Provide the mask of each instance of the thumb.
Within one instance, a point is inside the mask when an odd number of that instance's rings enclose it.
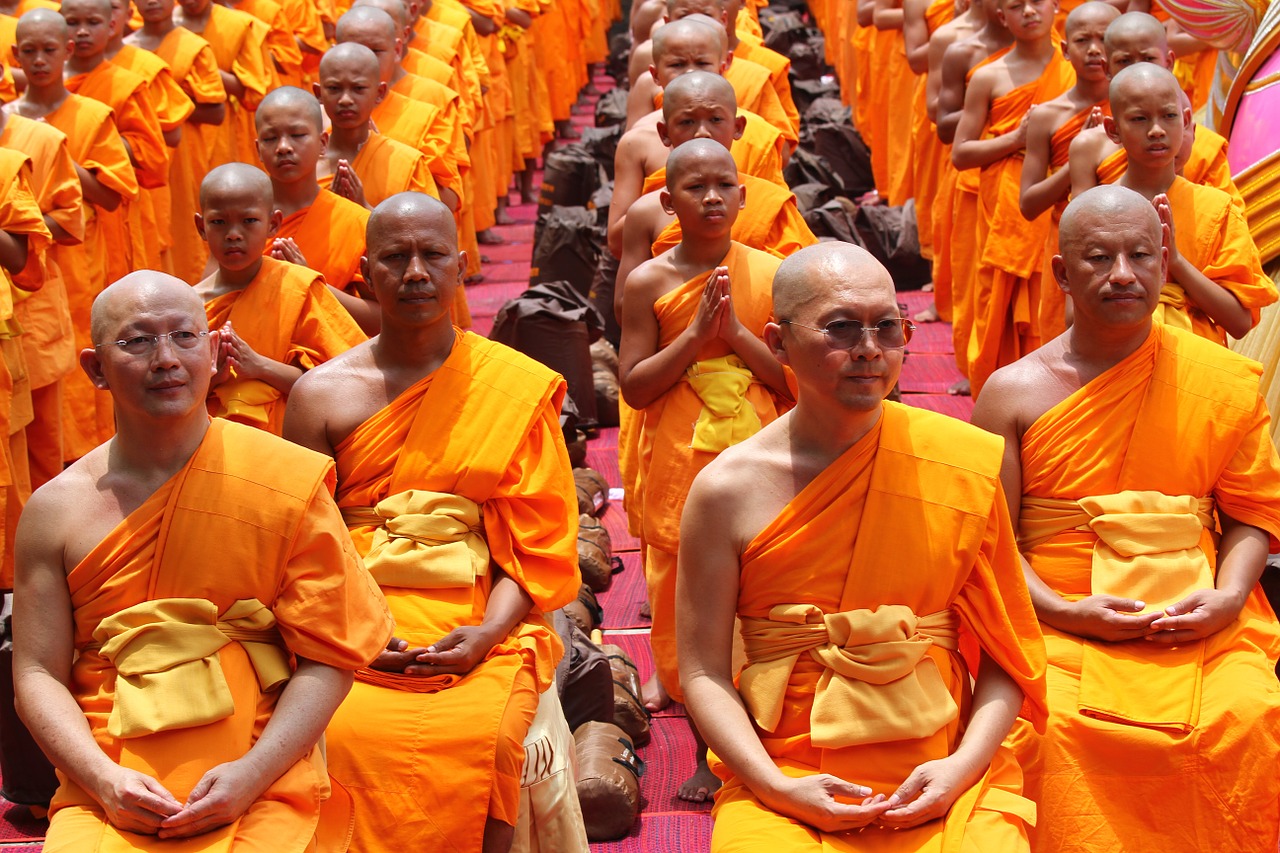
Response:
[[[215,780],[214,771],[211,769],[202,777],[192,789],[187,799],[188,806],[197,802],[205,797],[209,792],[213,786]]]
[[[926,781],[925,775],[920,768],[916,768],[892,795],[889,799],[890,808],[894,808],[915,798],[923,788]]]
[[[449,650],[457,646],[462,641],[462,635],[455,630],[427,648],[427,652],[433,653],[437,653]]]
[[[158,780],[148,776],[143,776],[142,781],[147,790],[159,797],[165,801],[176,806],[180,805],[176,799]]]
[[[823,780],[828,793],[834,795],[838,795],[850,798],[863,798],[872,795],[872,788],[856,784],[834,776],[826,776]]]
[[[1141,600],[1122,600],[1117,601],[1115,605],[1116,610],[1127,612],[1139,612],[1146,608],[1146,603]]]

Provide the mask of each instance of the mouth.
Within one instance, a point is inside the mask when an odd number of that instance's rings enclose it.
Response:
[[[185,387],[186,383],[179,380],[168,380],[151,385],[148,391],[161,393],[170,392]]]

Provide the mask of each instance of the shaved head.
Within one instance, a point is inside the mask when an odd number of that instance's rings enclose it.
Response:
[[[703,71],[692,71],[678,76],[668,84],[664,90],[663,103],[663,119],[669,121],[671,116],[681,105],[694,98],[703,98],[726,107],[735,115],[737,108],[737,96],[732,86],[724,76]]]
[[[704,18],[686,18],[663,25],[655,31],[652,41],[652,51],[655,64],[677,43],[682,44],[692,42],[714,46],[718,45],[720,52],[724,52],[726,38],[723,27],[718,27]]]
[[[73,8],[78,11],[96,11],[104,14],[110,16],[113,12],[111,0],[63,0],[61,4],[62,9]]]
[[[402,192],[388,198],[376,207],[369,218],[366,231],[366,245],[368,257],[374,257],[377,249],[383,242],[409,227],[427,227],[445,236],[453,246],[453,253],[457,253],[457,236],[456,225],[452,212],[445,204],[425,194],[414,192]]]
[[[233,162],[218,167],[209,172],[201,182],[199,202],[202,208],[211,203],[211,199],[228,197],[233,195],[250,196],[262,200],[270,206],[273,202],[273,189],[269,177],[260,169],[245,163]]]
[[[1083,241],[1095,232],[1099,223],[1125,223],[1132,232],[1147,238],[1157,246],[1161,243],[1162,226],[1153,204],[1136,191],[1117,185],[1099,185],[1084,192],[1072,200],[1063,213],[1059,229],[1060,254],[1069,258]]]
[[[792,319],[808,304],[818,298],[827,295],[828,282],[859,282],[866,288],[888,293],[895,301],[893,280],[882,264],[866,250],[852,244],[832,241],[817,244],[804,248],[785,259],[778,268],[773,281],[773,296],[774,316],[781,319]]]
[[[344,42],[328,49],[323,55],[319,64],[319,76],[336,73],[340,68],[370,75],[376,79],[381,72],[377,56],[367,47],[357,42]]]
[[[16,30],[16,39],[20,40],[50,33],[58,40],[64,40],[69,38],[69,32],[64,18],[58,13],[46,8],[38,8],[27,12],[20,17]]]
[[[373,34],[392,39],[398,38],[400,28],[390,14],[380,8],[370,5],[353,6],[351,10],[341,16],[336,24],[335,35],[337,42],[363,41],[365,34]]]
[[[1129,12],[1118,16],[1108,26],[1105,37],[1105,44],[1108,51],[1121,44],[1128,46],[1138,44],[1164,51],[1168,50],[1167,33],[1162,23],[1152,15],[1140,12]]]
[[[1133,99],[1150,95],[1154,96],[1169,97],[1181,103],[1181,89],[1172,73],[1163,67],[1149,62],[1141,62],[1124,68],[1112,78],[1109,89],[1109,99],[1111,103],[1113,114],[1118,115]]]
[[[633,7],[630,24],[633,43],[638,44],[649,40],[651,31],[656,23],[660,21],[665,13],[666,7],[664,0],[645,0],[645,2],[637,4]]]
[[[666,165],[666,177],[668,189],[689,168],[709,162],[713,162],[732,171],[736,174],[738,169],[728,148],[718,142],[708,139],[694,139],[679,145],[669,154]]]
[[[351,8],[364,7],[369,7],[382,10],[392,18],[397,27],[403,30],[409,26],[409,15],[404,3],[399,0],[355,0]]]
[[[313,94],[296,87],[281,87],[270,92],[262,99],[255,116],[260,119],[266,114],[281,108],[291,108],[300,107],[305,117],[312,122],[317,132],[323,132],[323,114],[320,104]]]
[[[722,22],[718,17],[700,12],[696,12],[687,15],[680,19],[703,24],[710,28],[719,35],[721,49],[727,51],[728,45],[728,40],[727,31]]]
[[[94,299],[91,311],[91,336],[96,345],[118,339],[120,329],[132,319],[161,305],[187,312],[199,331],[207,331],[208,327],[204,305],[193,287],[175,277],[155,270],[141,270],[125,276],[109,286]]]
[[[724,6],[721,0],[666,0],[666,14],[669,20],[674,21],[693,14],[701,14],[718,20],[724,15]]]
[[[1120,11],[1110,4],[1099,0],[1090,0],[1077,7],[1068,14],[1064,28],[1065,35],[1069,37],[1075,30],[1085,25],[1098,23],[1108,25],[1120,16]]]

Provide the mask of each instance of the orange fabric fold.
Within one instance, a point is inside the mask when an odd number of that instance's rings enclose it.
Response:
[[[360,262],[365,250],[365,229],[370,212],[366,209],[323,188],[311,205],[284,218],[277,232],[277,238],[293,238],[310,268],[322,274],[327,283],[341,290],[347,289],[360,275]],[[267,244],[263,254],[270,254],[271,245]]]
[[[739,179],[746,192],[745,207],[740,210],[731,230],[733,240],[745,246],[767,252],[779,258],[788,257],[800,249],[818,242],[798,210],[795,197],[790,191],[770,182],[739,172]],[[682,238],[682,232],[678,219],[673,219],[659,234],[650,248],[654,257],[678,244]],[[665,168],[646,179],[646,186],[665,186]]]

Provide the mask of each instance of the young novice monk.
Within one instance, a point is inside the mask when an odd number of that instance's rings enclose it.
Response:
[[[1120,71],[1109,86],[1112,115],[1103,119],[1107,134],[1126,152],[1127,168],[1116,183],[1138,192],[1153,203],[1167,232],[1168,276],[1155,315],[1157,320],[1225,344],[1227,334],[1240,339],[1258,322],[1261,309],[1277,300],[1277,289],[1263,270],[1243,213],[1229,194],[1212,187],[1196,184],[1177,174],[1175,159],[1191,124],[1191,113],[1172,74],[1154,63],[1141,63]]]
[[[1047,210],[1051,210],[1050,226],[1043,253],[1042,282],[1052,282],[1047,265],[1057,251],[1058,222],[1066,206],[1071,185],[1068,159],[1071,143],[1082,130],[1100,123],[1101,119],[1094,114],[1095,107],[1106,106],[1109,83],[1104,38],[1108,25],[1121,14],[1116,8],[1099,0],[1090,0],[1070,12],[1066,18],[1063,50],[1074,70],[1077,82],[1070,90],[1033,110],[1027,122],[1026,149],[1021,175],[1020,202],[1023,217],[1034,222]],[[1055,286],[1042,286],[1039,314],[1041,340],[1050,340],[1067,328],[1065,294]]]
[[[246,164],[227,164],[212,170],[202,183],[197,225],[218,270],[197,285],[212,330],[220,331],[218,366],[208,402],[211,413],[280,435],[289,391],[301,374],[367,339],[324,282],[321,274],[309,268],[264,256],[264,249],[280,227],[281,213],[273,209],[271,180],[257,168]]]
[[[681,698],[675,650],[674,591],[681,511],[693,476],[722,450],[748,437],[776,418],[782,401],[791,399],[783,368],[769,353],[760,337],[773,312],[769,289],[780,259],[732,241],[731,231],[745,199],[736,166],[727,148],[715,140],[697,139],[678,146],[669,158],[661,204],[682,222],[681,242],[637,268],[629,277],[623,302],[620,360],[621,388],[629,406],[643,412],[644,424],[640,448],[640,477],[644,485],[643,535],[653,627],[651,640],[661,681],[670,695]],[[682,800],[705,801],[719,784],[707,768],[705,746],[698,740],[697,771],[677,791]]]
[[[1019,204],[1020,179],[1029,110],[1059,95],[1072,85],[1074,73],[1055,43],[1053,25],[1056,0],[1002,0],[998,12],[1015,40],[1009,53],[976,71],[965,93],[965,102],[951,154],[957,169],[980,167],[977,230],[979,252],[974,286],[969,296],[974,324],[968,347],[969,382],[976,397],[989,374],[1039,345],[1038,316],[1041,257],[1048,221],[1047,214],[1028,225],[1022,216]]]

